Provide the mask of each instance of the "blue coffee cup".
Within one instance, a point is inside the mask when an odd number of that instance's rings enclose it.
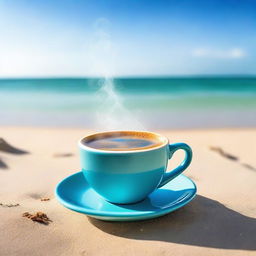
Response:
[[[101,196],[107,201],[118,204],[129,204],[138,202],[144,199],[156,189],[161,187],[182,173],[189,165],[192,159],[192,150],[186,143],[178,143],[170,144],[167,138],[159,134],[150,132],[118,131],[112,132],[97,133],[85,137],[79,141],[80,154],[82,171],[89,185]],[[122,134],[139,134],[145,137],[152,136],[159,141],[158,145],[137,150],[126,150],[114,151],[103,149],[98,149],[88,146],[87,141],[97,137],[114,136],[115,133]],[[179,148],[185,151],[185,159],[180,165],[171,171],[167,172],[166,171],[168,161]]]

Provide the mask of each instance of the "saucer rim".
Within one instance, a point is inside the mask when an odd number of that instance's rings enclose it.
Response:
[[[197,187],[194,181],[188,177],[182,174],[181,174],[177,177],[181,176],[191,182],[194,188],[193,190],[188,197],[184,199],[173,206],[168,207],[165,209],[159,209],[159,211],[148,211],[142,212],[138,211],[130,212],[128,214],[124,212],[117,212],[103,211],[94,209],[90,209],[85,207],[75,205],[64,200],[59,196],[58,190],[63,183],[67,180],[72,178],[74,176],[79,175],[83,175],[82,171],[79,171],[68,176],[62,180],[58,183],[55,189],[55,195],[58,201],[65,207],[71,210],[88,215],[91,217],[95,217],[95,219],[98,215],[100,217],[121,218],[138,217],[149,218],[157,217],[156,214],[157,213],[161,212],[161,216],[176,210],[182,207],[187,204],[195,198],[197,193]],[[87,182],[88,186],[90,185]],[[172,182],[171,180],[170,183]]]

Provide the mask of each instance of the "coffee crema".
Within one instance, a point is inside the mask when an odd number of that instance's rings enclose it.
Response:
[[[111,151],[128,151],[148,149],[157,147],[163,145],[166,140],[164,137],[161,137],[153,133],[145,132],[119,131],[121,132],[108,132],[95,134],[84,138],[82,141],[83,144],[87,146],[95,149]]]

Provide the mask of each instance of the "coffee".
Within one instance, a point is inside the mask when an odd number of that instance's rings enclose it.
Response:
[[[83,141],[84,145],[93,148],[102,150],[117,151],[142,150],[141,149],[153,148],[162,145],[163,143],[159,137],[150,133],[142,132],[139,133],[135,132],[127,132],[113,132],[96,134],[92,136],[87,137],[87,139]]]

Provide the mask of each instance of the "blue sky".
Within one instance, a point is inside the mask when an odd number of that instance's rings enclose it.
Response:
[[[52,1],[47,0],[41,1],[15,1],[0,0],[0,77],[25,77],[84,76],[110,75],[117,76],[178,75],[241,74],[256,74],[256,1],[231,1],[224,0],[184,1],[180,0],[174,1],[152,1],[148,0],[112,1],[87,0],[81,1]]]

